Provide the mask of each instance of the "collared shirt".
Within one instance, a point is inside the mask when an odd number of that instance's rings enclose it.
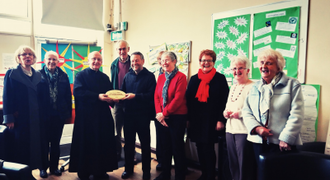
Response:
[[[124,60],[119,57],[120,62],[125,63],[126,63],[128,59],[128,55],[125,60]]]
[[[126,74],[129,70],[130,69],[130,65],[129,61],[125,60],[127,61],[123,62],[120,60],[118,63],[118,87],[120,90],[123,82],[123,80]]]

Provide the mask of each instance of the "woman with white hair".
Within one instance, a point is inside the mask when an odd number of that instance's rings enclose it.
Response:
[[[247,141],[247,136],[248,132],[243,122],[243,117],[241,112],[244,104],[245,99],[253,85],[253,81],[249,79],[248,75],[250,71],[250,63],[249,59],[244,56],[237,56],[232,59],[231,64],[232,72],[236,83],[231,87],[227,102],[225,111],[223,113],[224,117],[227,118],[226,129],[226,139],[229,165],[232,177],[233,180],[256,179],[251,173],[255,172],[249,168],[253,166],[254,158],[251,158],[251,153],[253,157],[252,144]]]
[[[41,83],[43,83],[48,87],[47,94],[49,94],[48,101],[48,108],[50,117],[46,125],[46,133],[47,133],[45,141],[43,145],[43,166],[41,169],[41,173],[44,177],[43,178],[47,177],[47,172],[48,166],[50,169],[50,173],[56,176],[60,176],[62,174],[58,167],[59,158],[60,154],[60,141],[62,133],[63,128],[65,121],[71,118],[72,110],[72,97],[69,79],[66,73],[64,72],[57,66],[59,62],[59,55],[53,51],[49,51],[45,54],[44,63],[45,64],[39,72],[42,74],[42,78]]]
[[[279,52],[272,49],[268,49],[259,54],[258,59],[259,68],[262,79],[254,84],[247,97],[242,111],[243,119],[245,125],[248,131],[248,135],[247,139],[253,143],[254,153],[257,160],[261,153],[269,152],[290,151],[296,149],[296,145],[301,145],[302,143],[300,133],[303,120],[304,101],[303,98],[301,85],[298,80],[287,76],[283,71],[285,65],[285,61],[283,57]]]
[[[13,133],[14,139],[11,146],[10,154],[6,154],[8,160],[19,163],[26,164],[32,169],[41,168],[41,141],[44,136],[43,131],[46,109],[44,109],[45,105],[47,102],[47,95],[45,92],[46,88],[41,82],[41,74],[33,69],[32,65],[36,63],[36,56],[34,50],[27,46],[20,46],[15,53],[15,60],[19,65],[15,68],[7,71],[4,80],[3,105],[3,116],[4,120],[3,122],[9,129],[9,131]]]
[[[161,174],[154,179],[157,180],[167,180],[171,178],[171,165],[172,155],[174,156],[175,168],[175,180],[184,180],[185,176],[186,164],[185,160],[184,139],[185,130],[186,126],[187,112],[186,99],[185,95],[187,84],[187,80],[185,75],[179,71],[176,65],[177,61],[177,56],[172,52],[167,51],[162,54],[161,59],[162,67],[165,73],[158,77],[154,98],[156,114],[156,119],[162,126],[158,129],[162,135],[161,138],[163,158],[162,163],[163,170]]]

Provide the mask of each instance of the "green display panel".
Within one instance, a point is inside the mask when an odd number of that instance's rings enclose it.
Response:
[[[252,79],[260,79],[260,74],[257,59],[259,53],[266,49],[270,49],[271,48],[278,51],[282,54],[285,59],[286,65],[285,63],[284,71],[288,76],[292,77],[297,78],[298,68],[299,29],[300,19],[300,7],[293,7],[291,8],[281,9],[259,13],[254,14],[253,32],[252,53]]]
[[[250,14],[246,14],[248,15],[244,15],[226,18],[214,20],[213,41],[213,49],[217,55],[217,59],[215,63],[215,67],[217,71],[223,74],[227,77],[233,77],[231,70],[230,65],[231,60],[234,56],[241,55],[248,57],[249,55],[249,50],[250,28]]]

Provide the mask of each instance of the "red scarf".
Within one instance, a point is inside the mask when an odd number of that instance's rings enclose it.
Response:
[[[208,73],[204,74],[201,69],[199,69],[198,76],[199,79],[201,79],[201,81],[200,83],[195,97],[198,98],[198,101],[203,102],[207,102],[207,98],[209,97],[209,84],[210,82],[213,78],[216,72],[216,69],[214,68]]]

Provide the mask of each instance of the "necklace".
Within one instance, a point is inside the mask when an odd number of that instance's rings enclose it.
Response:
[[[236,84],[231,95],[231,102],[235,102],[241,94],[246,84],[243,85],[241,89],[236,98],[236,99],[233,100],[233,96],[235,92],[236,88],[238,85]]]

